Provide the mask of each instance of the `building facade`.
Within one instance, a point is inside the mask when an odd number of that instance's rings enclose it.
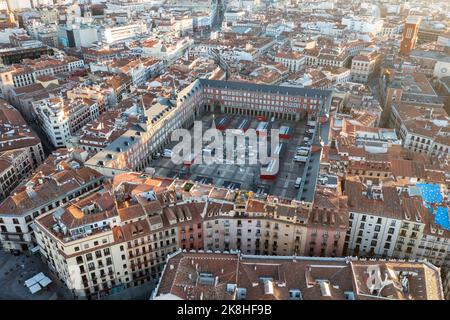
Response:
[[[103,178],[100,174],[88,168],[83,167],[69,155],[61,155],[65,161],[56,161],[58,154],[47,158],[45,165],[54,166],[54,170],[49,173],[44,171],[38,172],[24,185],[17,189],[14,194],[7,197],[0,205],[0,240],[4,250],[12,253],[17,252],[23,252],[34,248],[37,244],[34,233],[33,224],[34,219],[43,214],[54,210],[66,203],[79,196],[100,186]]]
[[[418,35],[421,18],[419,17],[413,16],[409,16],[411,17],[408,17],[404,27],[403,32],[402,39],[400,45],[400,54],[408,56],[411,51],[414,47],[417,41],[417,37]]]
[[[375,72],[379,69],[380,59],[380,55],[377,53],[371,53],[373,54],[362,55],[358,55],[353,58],[351,68],[351,81],[361,83],[366,83],[373,77]]]

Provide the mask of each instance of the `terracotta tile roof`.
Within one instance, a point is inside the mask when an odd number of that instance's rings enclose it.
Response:
[[[443,299],[439,269],[428,264],[419,262],[412,263],[391,261],[361,261],[344,258],[275,257],[265,256],[250,256],[234,254],[206,253],[184,253],[180,252],[169,258],[155,295],[156,299],[163,298],[167,293],[185,300],[233,300],[237,299],[236,293],[245,288],[243,299],[248,300],[290,300],[297,292],[302,300],[347,300],[350,294],[356,299],[393,299],[408,300]],[[384,287],[379,293],[371,290],[368,286],[368,273],[373,271],[386,275],[393,285]],[[414,272],[414,275],[405,276],[409,284],[409,292],[405,293],[400,282],[401,278],[400,272]]]
[[[13,193],[0,204],[0,212],[7,214],[21,215],[38,208],[41,206],[54,201],[89,183],[101,178],[101,174],[94,170],[86,167],[75,169],[65,167],[63,171],[60,169],[53,167],[50,170],[50,164],[48,160],[43,166],[38,168],[36,173],[30,180],[30,186],[16,189]],[[47,176],[44,172],[46,171],[50,172]],[[60,160],[57,164],[61,164]]]

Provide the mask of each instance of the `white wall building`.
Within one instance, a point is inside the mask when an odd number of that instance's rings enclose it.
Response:
[[[361,18],[357,17],[353,17],[347,16],[348,17],[343,17],[341,23],[346,26],[348,31],[349,30],[354,32],[365,33],[371,33],[375,35],[376,35],[381,32],[383,25],[383,21],[381,20],[375,19],[369,20],[371,21]]]
[[[277,53],[275,57],[275,61],[281,63],[286,67],[288,68],[290,72],[297,72],[303,69],[305,64],[306,58],[298,52],[297,51],[285,52],[281,52],[281,51]]]
[[[243,10],[229,10],[224,13],[224,17],[226,22],[231,25],[235,22],[236,22],[243,19],[246,15],[246,12]]]
[[[65,147],[71,136],[69,118],[65,114],[64,110],[62,106],[62,101],[54,103],[44,100],[33,104],[34,111],[40,121],[41,127],[52,144],[56,147]]]
[[[445,77],[450,76],[450,57],[447,56],[447,57],[442,60],[436,62],[434,69],[433,75],[439,79],[443,77]]]
[[[138,23],[121,26],[107,26],[99,30],[99,39],[106,43],[110,44],[119,41],[136,37],[136,36],[145,34],[148,32],[146,23],[140,22]]]
[[[8,3],[9,10],[13,11],[17,10],[26,9],[30,9],[31,7],[31,1],[29,0],[7,0],[7,5]]]
[[[58,26],[58,39],[60,44],[65,47],[91,47],[94,43],[99,41],[98,33],[96,28],[90,26],[82,25],[71,25],[67,26]]]
[[[144,57],[153,57],[163,61],[164,65],[169,65],[176,60],[182,57],[185,51],[189,49],[194,43],[194,40],[188,37],[184,37],[171,44],[166,44],[160,40],[154,43],[150,46],[145,46],[145,43],[142,48]]]
[[[385,257],[391,257],[393,254],[402,223],[402,213],[393,214],[386,212],[382,209],[388,206],[382,198],[388,195],[376,185],[368,191],[364,190],[362,195],[356,195],[354,200],[359,202],[366,200],[376,202],[379,204],[372,203],[376,207],[363,210],[363,205],[355,204],[349,208],[349,229],[346,240],[347,248],[347,254],[362,256],[373,255]]]
[[[196,28],[202,29],[205,28],[210,28],[212,24],[213,18],[214,15],[212,13],[198,14],[193,17],[193,27]]]
[[[352,81],[360,83],[367,83],[378,67],[380,61],[380,57],[378,53],[373,53],[371,54],[364,54],[358,55],[353,58],[351,68],[351,77]]]
[[[50,99],[41,100],[33,103],[33,109],[45,133],[52,144],[56,147],[66,147],[70,141],[72,135],[81,129],[86,124],[98,118],[100,114],[98,104],[94,101],[87,105],[84,99],[69,99],[65,100],[61,98],[48,98]]]

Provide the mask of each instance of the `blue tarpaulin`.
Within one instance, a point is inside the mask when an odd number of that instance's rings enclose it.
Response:
[[[443,200],[443,196],[440,190],[440,186],[436,184],[417,184],[416,186],[420,188],[422,196],[425,202],[430,203],[441,203]]]
[[[447,230],[450,230],[450,223],[448,213],[448,208],[446,207],[437,207],[437,208],[435,216],[435,222],[442,227]]]
[[[441,204],[444,199],[440,189],[440,186],[436,184],[425,184],[421,183],[416,185],[420,190],[421,195],[425,203],[425,207],[429,209],[430,213],[433,214],[434,212],[434,219],[436,224],[447,230],[450,230],[450,224],[448,212],[448,208],[441,206],[436,206],[436,211],[431,204]]]

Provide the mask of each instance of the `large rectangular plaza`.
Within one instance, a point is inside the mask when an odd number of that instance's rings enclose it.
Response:
[[[168,157],[161,156],[151,162],[150,167],[155,169],[155,175],[172,178],[182,178],[206,184],[211,184],[228,188],[250,190],[256,193],[276,195],[282,198],[301,200],[302,195],[298,195],[301,189],[296,183],[297,179],[303,177],[306,169],[307,178],[302,186],[306,195],[311,182],[315,183],[310,171],[314,169],[314,164],[318,166],[319,158],[316,162],[312,153],[309,163],[294,160],[298,148],[305,147],[305,136],[309,141],[313,136],[313,127],[308,127],[306,119],[294,121],[275,119],[265,119],[231,114],[209,113],[198,119],[202,121],[203,132],[210,128],[215,121],[216,125],[223,119],[227,118],[226,130],[236,130],[246,119],[250,123],[247,129],[254,129],[256,132],[261,123],[271,123],[271,128],[280,130],[279,144],[282,145],[279,157],[279,168],[271,178],[264,177],[261,173],[265,166],[260,164],[249,164],[248,157],[244,164],[231,163],[225,158],[222,163],[207,164],[203,163],[190,165],[186,164],[176,164]],[[290,128],[289,135],[282,135],[280,129],[284,128]],[[171,142],[166,149],[171,149],[179,142]],[[191,137],[194,138],[194,127],[190,128]],[[270,139],[267,144],[270,146]]]

